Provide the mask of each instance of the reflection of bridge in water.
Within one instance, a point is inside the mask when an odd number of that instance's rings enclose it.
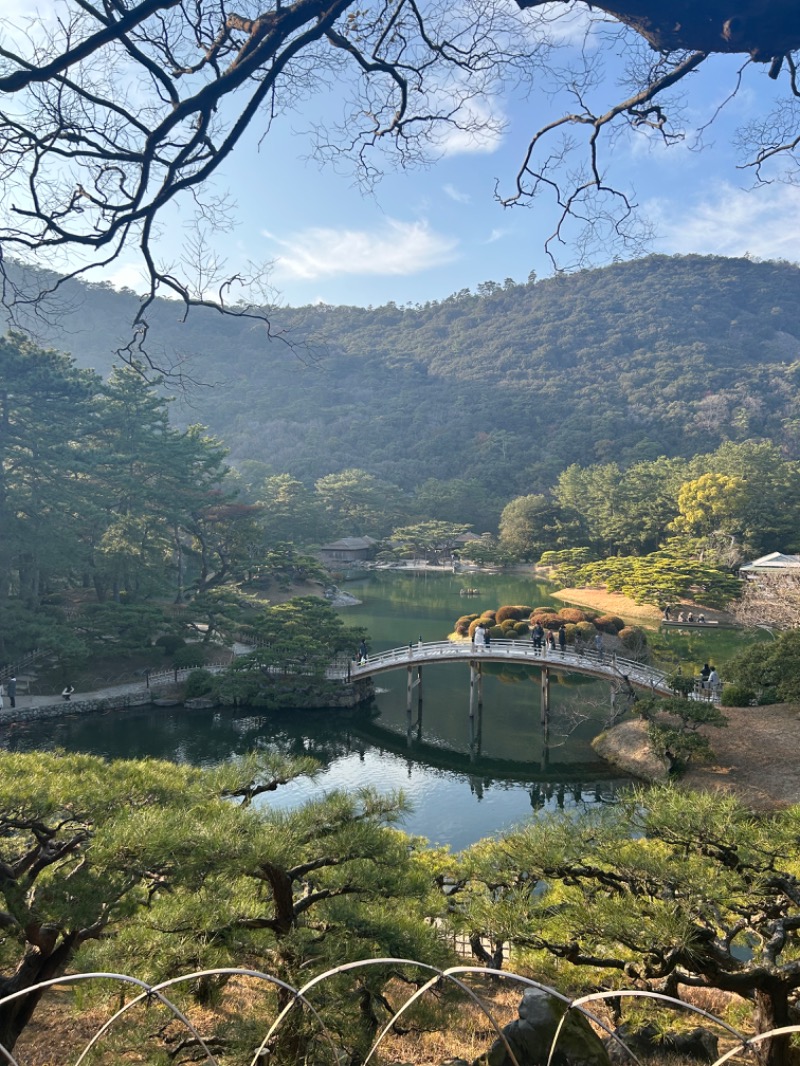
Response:
[[[407,689],[406,702],[407,722],[406,737],[408,746],[422,744],[422,666],[444,663],[463,662],[469,666],[469,691],[470,759],[474,762],[480,757],[483,701],[483,666],[488,663],[513,664],[537,668],[541,674],[540,718],[543,731],[545,760],[547,756],[550,709],[550,688],[551,674],[573,673],[609,682],[612,708],[619,698],[634,699],[636,689],[663,696],[673,694],[663,672],[640,662],[586,648],[566,647],[563,653],[559,650],[535,649],[532,644],[521,640],[493,640],[488,647],[479,647],[467,641],[420,642],[374,654],[364,663],[349,663],[349,678],[356,680],[403,668],[407,671]],[[417,718],[413,720],[414,702],[417,706]]]

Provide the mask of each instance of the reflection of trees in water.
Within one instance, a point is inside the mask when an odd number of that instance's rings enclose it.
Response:
[[[172,709],[110,712],[21,723],[5,728],[0,738],[1,747],[11,751],[52,750],[57,747],[115,758],[158,758],[200,765],[206,765],[255,751],[272,751],[289,756],[311,756],[325,766],[343,756],[362,749],[364,743],[351,735],[349,719],[332,719],[331,712],[297,713],[291,716],[240,714],[234,710],[190,711],[180,707]]]

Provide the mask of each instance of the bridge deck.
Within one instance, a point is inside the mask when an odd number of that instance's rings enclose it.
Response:
[[[663,695],[673,695],[663,672],[647,665],[612,654],[605,654],[601,659],[595,651],[567,646],[563,655],[559,650],[536,652],[531,644],[523,640],[499,640],[493,640],[488,648],[477,647],[469,642],[422,642],[370,655],[366,664],[351,663],[351,679],[370,677],[392,669],[445,662],[487,662],[514,663],[582,674],[612,681],[628,681],[631,685]]]

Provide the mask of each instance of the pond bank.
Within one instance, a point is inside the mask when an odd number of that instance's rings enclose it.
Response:
[[[586,607],[605,613],[618,615],[624,618],[655,626],[659,625],[663,618],[663,612],[654,605],[638,604],[632,599],[621,594],[607,591],[604,587],[580,587],[578,588],[565,588],[552,593],[553,597],[575,606]],[[692,601],[681,601],[674,604],[673,611],[683,609],[697,613],[702,612],[708,621],[729,622],[735,621],[729,612],[711,609]]]
[[[713,755],[708,764],[692,767],[674,781],[681,788],[732,796],[754,810],[767,811],[800,804],[800,768],[795,754],[800,748],[800,707],[795,704],[776,704],[754,708],[722,708],[728,722],[727,728],[702,727],[701,731],[711,743]],[[593,746],[599,755],[625,772],[647,781],[664,781],[668,776],[662,761],[655,756],[647,741],[647,728],[644,720],[636,719],[612,728],[597,738]]]

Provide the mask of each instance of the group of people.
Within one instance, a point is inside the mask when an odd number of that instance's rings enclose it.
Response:
[[[489,627],[480,621],[474,631],[472,639],[473,645],[478,649],[484,647],[489,648],[491,644],[491,637]]]
[[[677,615],[677,622],[694,623],[694,622],[705,623],[706,619],[703,613],[698,614],[696,618],[692,611],[687,612],[681,611]],[[672,621],[672,608],[668,605],[664,607],[663,613],[664,621]]]
[[[565,654],[567,639],[565,623],[561,623],[556,634],[552,630],[546,631],[538,620],[531,629],[531,637],[535,655],[549,652],[555,652],[557,645],[562,656]],[[596,632],[593,642],[594,650],[601,663],[604,657],[604,647],[602,633]]]
[[[4,685],[0,682],[0,710],[4,709],[4,698],[7,695],[11,709],[16,708],[17,682],[16,674],[12,674],[8,679]],[[61,695],[63,699],[69,701],[75,690],[74,686],[68,683],[62,691]]]

